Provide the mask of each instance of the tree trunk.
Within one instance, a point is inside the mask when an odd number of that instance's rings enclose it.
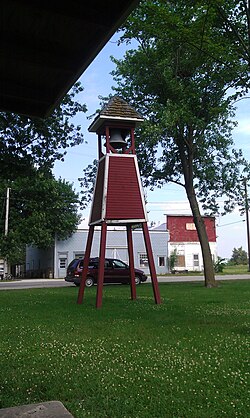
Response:
[[[200,242],[203,259],[205,282],[205,286],[209,288],[217,286],[215,279],[214,269],[211,251],[210,248],[206,228],[203,219],[201,215],[194,187],[193,167],[194,161],[194,129],[192,126],[188,126],[186,130],[186,136],[184,133],[184,128],[177,130],[178,134],[176,136],[176,143],[178,147],[185,181],[185,188],[192,212],[194,221],[199,239]]]
[[[202,216],[201,216],[195,192],[193,186],[186,189],[187,196],[189,201],[193,216],[201,247],[204,267],[205,285],[208,288],[217,286],[215,278],[213,262],[210,247],[209,245],[207,233]]]

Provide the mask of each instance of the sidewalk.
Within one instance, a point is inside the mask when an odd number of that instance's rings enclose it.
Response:
[[[46,402],[43,402],[36,404],[23,405],[9,408],[0,409],[0,418],[22,418],[26,417],[41,418],[73,418],[73,416],[64,406],[60,401],[50,401]]]

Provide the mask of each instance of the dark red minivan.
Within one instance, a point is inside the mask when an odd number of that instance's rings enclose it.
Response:
[[[105,260],[104,279],[104,283],[117,283],[126,284],[130,283],[129,265],[120,260],[116,259],[106,258]],[[74,283],[77,286],[79,286],[82,275],[83,263],[83,259],[74,259],[69,265],[67,269],[67,276],[65,277],[65,281]],[[85,284],[86,287],[90,287],[97,283],[98,275],[98,268],[99,258],[90,258],[88,272]],[[147,277],[143,271],[135,268],[135,281],[136,285],[146,281]]]

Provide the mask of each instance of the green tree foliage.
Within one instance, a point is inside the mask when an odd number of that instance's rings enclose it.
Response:
[[[215,286],[214,269],[206,231],[200,212],[199,201],[210,215],[219,211],[218,198],[227,196],[224,211],[230,211],[234,205],[239,191],[237,186],[242,175],[250,171],[241,151],[235,150],[231,134],[234,124],[231,119],[234,115],[233,102],[247,90],[246,80],[249,73],[249,63],[243,52],[243,46],[248,44],[248,20],[243,5],[240,11],[235,2],[215,1],[204,2],[196,1],[142,1],[125,26],[120,41],[125,43],[136,42],[136,47],[130,49],[122,60],[113,59],[116,65],[113,75],[118,86],[114,89],[144,116],[146,121],[137,133],[138,142],[137,146],[140,165],[146,186],[161,186],[167,182],[172,182],[185,188],[202,248],[206,287]],[[239,51],[239,34],[242,39],[241,47]]]
[[[174,269],[176,265],[178,257],[177,254],[177,249],[174,249],[171,253],[168,261],[169,267],[170,272],[174,271]]]
[[[215,273],[222,273],[225,267],[226,263],[225,264],[226,259],[224,258],[222,258],[218,256],[216,261],[214,261],[214,267]]]
[[[83,90],[80,83],[76,83],[70,92],[66,95],[61,103],[48,118],[44,119],[37,118],[33,118],[8,112],[0,112],[0,178],[12,180],[18,176],[29,175],[30,169],[34,166],[48,170],[52,169],[53,165],[56,160],[63,160],[67,148],[77,145],[83,142],[83,135],[81,131],[81,126],[73,124],[73,118],[80,112],[86,112],[86,106],[76,101],[75,97]]]
[[[247,265],[248,263],[248,259],[247,252],[241,247],[237,248],[234,248],[232,252],[232,256],[231,257],[230,262],[235,265]]]
[[[54,244],[55,235],[60,239],[65,239],[74,232],[79,221],[78,208],[78,195],[75,193],[70,184],[62,180],[57,180],[51,175],[45,175],[34,169],[32,177],[26,177],[18,178],[11,182],[9,221],[9,228],[8,235],[4,237],[5,207],[5,203],[6,189],[5,184],[1,183],[0,190],[2,209],[0,223],[0,252],[2,256],[6,257],[10,263],[16,264],[22,261],[25,244],[33,245],[44,248]]]
[[[74,117],[79,113],[86,112],[86,106],[76,101],[76,96],[83,90],[80,83],[76,83],[60,104],[47,119],[32,118],[8,112],[0,112],[0,195],[1,199],[0,240],[0,251],[1,257],[7,257],[9,262],[17,263],[23,260],[25,244],[32,244],[43,248],[53,244],[55,236],[62,239],[67,238],[75,229],[79,221],[77,210],[78,196],[74,191],[71,184],[61,180],[57,181],[51,173],[55,160],[63,160],[68,148],[82,143],[84,140],[80,125],[74,124]],[[4,237],[5,200],[7,187],[11,188],[10,199],[9,228],[8,236]]]
[[[236,90],[235,97],[239,99],[243,97],[245,93],[248,93],[250,86],[250,80],[249,76],[250,66],[250,5],[249,1],[243,0],[231,0],[227,1],[223,0],[209,0],[207,9],[209,14],[213,13],[216,17],[217,41],[219,46],[218,53],[221,49],[224,53],[220,56],[223,60],[223,64],[227,65],[230,74],[233,75],[231,85]],[[224,55],[226,47],[228,54],[225,60],[225,53]],[[219,56],[217,52],[217,60],[219,61]]]
[[[95,159],[92,164],[89,164],[83,171],[84,176],[78,179],[80,183],[81,189],[81,200],[80,204],[82,209],[85,209],[92,200],[94,191],[96,176],[97,175],[98,161]]]

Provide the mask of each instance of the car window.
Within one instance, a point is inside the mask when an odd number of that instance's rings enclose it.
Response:
[[[112,262],[111,264],[109,260],[105,260],[105,269],[109,269],[112,268]]]
[[[113,268],[118,268],[122,269],[120,268],[124,269],[127,268],[127,265],[121,261],[119,260],[113,260]]]
[[[68,266],[68,268],[75,267],[77,264],[79,260],[75,259],[73,260],[72,260]]]
[[[89,263],[89,267],[98,268],[98,261],[90,261]]]

